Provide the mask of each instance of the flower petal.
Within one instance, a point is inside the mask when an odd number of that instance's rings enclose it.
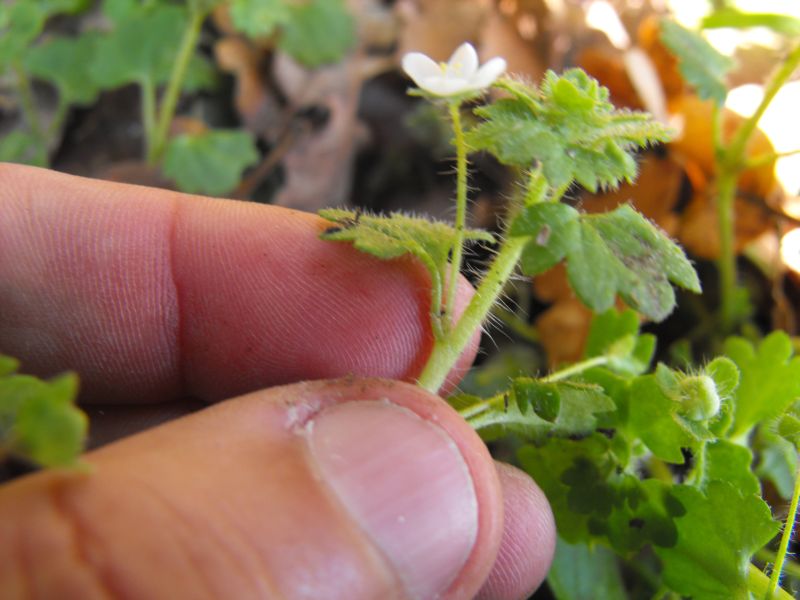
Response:
[[[478,69],[478,56],[474,47],[470,43],[465,42],[455,50],[448,62],[449,71],[460,77],[470,78],[475,74]]]
[[[428,92],[436,96],[445,97],[455,95],[471,89],[470,81],[464,78],[448,76],[439,76],[427,78],[419,83],[419,87]]]
[[[439,65],[426,55],[418,52],[412,52],[405,55],[402,60],[402,67],[405,72],[418,86],[422,87],[421,80],[442,75],[442,70]]]
[[[471,89],[481,89],[489,86],[506,70],[507,64],[503,58],[497,57],[492,59],[482,66],[478,71],[471,79]]]

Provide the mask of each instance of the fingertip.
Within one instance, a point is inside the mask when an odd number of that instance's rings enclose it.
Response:
[[[504,521],[502,538],[496,562],[475,600],[516,600],[529,597],[544,581],[553,558],[556,536],[555,523],[551,508],[543,492],[529,476],[517,468],[501,463],[495,463],[504,495]]]

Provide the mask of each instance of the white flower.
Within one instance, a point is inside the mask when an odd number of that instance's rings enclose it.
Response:
[[[437,63],[425,54],[414,52],[406,54],[402,61],[403,69],[419,88],[435,96],[447,97],[484,89],[491,85],[506,69],[506,61],[502,58],[493,58],[478,69],[478,57],[475,49],[470,43],[463,43],[453,54],[447,63]]]

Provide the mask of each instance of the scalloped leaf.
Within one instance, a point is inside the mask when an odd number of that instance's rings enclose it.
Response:
[[[166,176],[174,180],[183,191],[213,195],[221,195],[231,191],[241,179],[242,172],[257,161],[259,156],[253,138],[249,133],[239,130],[210,130],[197,134],[182,134],[170,140],[166,149],[163,165],[163,171]]]
[[[467,143],[472,149],[489,151],[505,164],[523,167],[538,163],[551,186],[561,189],[574,181],[595,192],[598,188],[615,187],[623,181],[632,182],[638,170],[631,152],[652,143],[669,139],[667,130],[645,113],[616,109],[609,101],[609,91],[580,69],[570,69],[560,76],[549,70],[538,89],[518,81],[502,80],[496,84],[513,96],[474,111],[485,120],[466,134]]]

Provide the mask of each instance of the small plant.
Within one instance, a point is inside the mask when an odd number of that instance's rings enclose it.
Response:
[[[498,79],[506,64],[498,57],[479,68],[475,49],[465,43],[443,64],[416,53],[405,56],[403,67],[419,88],[410,91],[442,107],[452,126],[457,168],[455,226],[397,214],[376,217],[337,209],[320,212],[334,223],[322,238],[347,243],[384,260],[410,253],[424,264],[431,278],[431,324],[436,341],[417,384],[435,393],[477,329],[482,326],[516,268],[533,277],[562,262],[575,295],[596,313],[583,360],[541,377],[516,377],[504,390],[487,398],[458,394],[449,401],[488,442],[514,435],[518,460],[544,490],[555,512],[560,541],[548,583],[558,598],[580,598],[580,589],[591,589],[595,597],[627,597],[621,569],[642,597],[745,598],[790,598],[778,585],[797,504],[798,485],[791,494],[794,502],[770,578],[751,562],[781,530],[761,496],[760,481],[752,469],[753,451],[767,435],[787,451],[798,428],[792,408],[800,395],[800,358],[794,358],[789,336],[776,331],[756,346],[741,338],[729,338],[723,356],[684,371],[653,361],[656,339],[640,332],[639,314],[657,322],[669,316],[676,303],[673,284],[699,294],[700,282],[686,255],[662,231],[627,204],[607,213],[588,214],[569,204],[568,189],[577,184],[592,191],[632,181],[637,173],[635,150],[668,139],[669,131],[643,113],[617,109],[608,101],[608,91],[579,69],[547,74],[538,86],[510,77]],[[485,151],[521,174],[501,238],[466,228],[468,154]],[[458,318],[453,311],[464,243],[496,245],[493,258],[466,309]],[[501,93],[500,99],[475,107],[474,102],[490,87]],[[619,297],[629,308],[620,312],[614,308]],[[793,53],[781,74],[792,72]],[[683,35],[667,28],[667,36]]]
[[[191,0],[179,3],[162,0],[102,0],[103,25],[75,36],[51,35],[44,30],[51,17],[81,13],[93,4],[85,0],[14,0],[0,4],[0,74],[11,74],[25,125],[0,139],[0,159],[46,166],[70,109],[95,103],[101,92],[129,85],[139,87],[144,160],[184,191],[220,195],[232,191],[245,170],[260,158],[252,135],[242,130],[209,128],[170,137],[170,131],[182,93],[206,90],[216,86],[216,71],[198,48],[203,25],[214,8],[225,6],[229,9],[233,26],[248,37],[275,38],[275,44],[303,65],[314,67],[340,60],[353,40],[353,21],[342,0],[315,0],[299,3],[288,0]],[[43,122],[33,88],[34,81],[46,82],[57,90],[57,105],[48,123]]]

